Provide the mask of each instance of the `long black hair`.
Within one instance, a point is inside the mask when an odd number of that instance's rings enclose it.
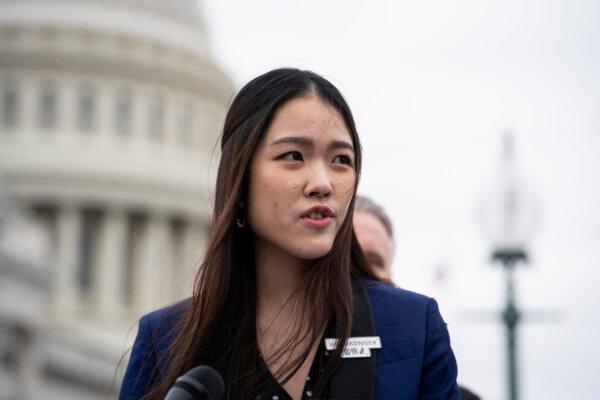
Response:
[[[166,363],[166,372],[143,399],[162,399],[177,377],[198,364],[209,364],[221,373],[226,383],[226,399],[252,398],[259,392],[270,389],[264,387],[265,366],[258,363],[259,350],[256,337],[256,282],[251,229],[241,229],[236,226],[240,202],[246,199],[250,164],[257,145],[266,132],[275,112],[288,100],[304,96],[317,96],[337,111],[343,119],[350,134],[355,151],[355,169],[356,179],[353,196],[344,221],[328,254],[314,261],[312,268],[308,269],[299,287],[296,330],[274,354],[277,358],[296,350],[300,355],[274,373],[276,379],[283,385],[296,373],[308,356],[311,346],[300,345],[317,342],[324,326],[334,326],[335,335],[344,342],[349,337],[352,323],[352,278],[376,279],[370,270],[356,239],[352,226],[352,214],[361,166],[361,146],[350,109],[340,92],[326,79],[312,72],[287,68],[273,70],[252,80],[240,90],[228,110],[221,137],[221,157],[218,172],[212,226],[205,257],[198,270],[192,299],[177,326],[167,354],[161,362]],[[326,363],[315,389],[316,397],[335,369],[340,359],[342,349],[340,345]]]

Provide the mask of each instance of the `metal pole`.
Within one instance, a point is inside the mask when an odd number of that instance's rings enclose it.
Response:
[[[515,298],[513,276],[513,268],[516,262],[506,260],[504,264],[507,282],[507,298],[506,307],[503,314],[503,320],[506,326],[507,340],[507,348],[508,358],[507,362],[508,370],[508,378],[509,400],[518,400],[517,362],[516,357],[517,342],[516,333],[516,329],[520,319],[520,315],[515,303]]]

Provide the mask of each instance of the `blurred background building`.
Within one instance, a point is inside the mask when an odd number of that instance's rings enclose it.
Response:
[[[126,0],[0,0],[0,399],[110,399],[115,365],[135,335],[136,318],[149,308],[186,293],[190,267],[198,258],[210,208],[209,162],[224,110],[233,90],[259,74],[278,66],[296,66],[322,73],[342,89],[353,110],[365,153],[359,191],[377,199],[390,212],[397,242],[393,279],[410,289],[436,298],[449,328],[459,367],[459,380],[488,400],[506,399],[504,337],[499,323],[469,322],[463,314],[491,314],[504,307],[505,286],[497,270],[492,269],[473,205],[497,155],[498,128],[516,126],[519,162],[525,176],[534,177],[543,216],[527,268],[515,269],[517,301],[526,316],[519,333],[520,387],[523,399],[599,399],[598,372],[600,368],[600,346],[594,346],[600,333],[600,225],[598,173],[600,169],[600,51],[600,2],[560,0],[546,6],[514,0],[443,2],[367,2],[355,0],[284,2],[277,0],[230,1]],[[529,323],[530,310],[559,310],[561,323]]]
[[[191,287],[192,269],[197,263],[210,220],[210,167],[218,156],[215,145],[226,106],[232,93],[232,82],[212,60],[196,0],[0,0],[0,399],[106,399],[115,394],[120,376],[114,369],[132,337],[137,317],[145,311],[186,296]]]

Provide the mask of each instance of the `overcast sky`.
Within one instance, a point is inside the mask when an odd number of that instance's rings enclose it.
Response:
[[[488,246],[476,217],[476,205],[480,195],[500,161],[501,132],[507,128],[514,129],[518,161],[529,188],[539,200],[541,220],[531,242],[531,263],[518,271],[518,301],[526,311],[551,311],[552,318],[526,318],[520,333],[521,394],[523,399],[600,399],[598,379],[600,368],[600,215],[600,3],[592,1],[464,1],[453,2],[347,1],[207,0],[201,2],[213,55],[239,87],[258,74],[277,67],[292,66],[314,70],[332,80],[342,91],[353,109],[363,144],[365,160],[360,191],[382,203],[392,216],[397,235],[394,277],[401,286],[436,297],[447,320],[459,366],[459,380],[489,400],[505,398],[504,338],[501,323],[483,317],[503,306],[504,291],[502,270],[488,264]]]

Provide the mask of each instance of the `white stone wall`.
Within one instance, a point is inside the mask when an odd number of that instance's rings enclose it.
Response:
[[[142,313],[190,295],[195,268],[202,255],[209,228],[212,203],[210,195],[219,155],[213,153],[227,105],[233,91],[230,81],[212,61],[207,50],[207,39],[194,1],[106,0],[0,0],[0,191],[26,211],[51,248],[44,260],[27,258],[19,262],[0,251],[0,393],[0,399],[104,399],[118,387],[120,373],[112,385],[116,365],[135,335],[136,320]],[[17,113],[15,122],[6,120],[6,100],[10,93],[16,94]],[[82,94],[92,101],[91,124],[81,124]],[[130,110],[126,124],[116,123],[120,108]],[[21,262],[32,271],[45,271],[34,280],[35,273],[18,274]],[[155,129],[158,121],[165,123],[162,129]]]

